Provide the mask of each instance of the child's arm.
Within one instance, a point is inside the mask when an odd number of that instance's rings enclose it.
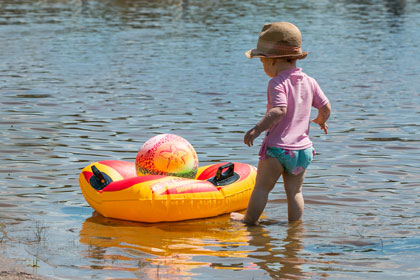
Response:
[[[318,110],[318,115],[314,120],[313,118],[312,122],[317,123],[320,127],[320,128],[324,130],[325,134],[327,134],[328,130],[328,126],[326,123],[330,115],[331,111],[331,107],[330,103],[328,103],[319,109]]]
[[[265,115],[257,125],[256,125],[245,134],[244,139],[244,143],[249,146],[253,146],[253,141],[264,131],[272,127],[276,124],[283,118],[286,113],[286,107],[274,107],[270,109],[269,109]]]

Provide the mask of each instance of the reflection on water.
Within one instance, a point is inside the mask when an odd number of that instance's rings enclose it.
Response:
[[[89,246],[85,253],[85,257],[92,260],[92,268],[108,270],[122,270],[134,272],[138,277],[146,277],[153,278],[157,276],[165,279],[174,275],[181,276],[195,276],[199,272],[206,274],[209,268],[214,269],[236,271],[239,277],[252,274],[255,279],[266,276],[276,279],[305,276],[300,266],[306,261],[300,257],[300,252],[303,248],[302,239],[304,228],[301,222],[289,225],[285,224],[277,225],[286,232],[284,238],[278,240],[271,237],[269,231],[263,227],[246,227],[229,221],[228,215],[215,218],[174,223],[148,224],[135,223],[110,219],[95,214],[83,223],[80,233],[80,242]],[[210,256],[224,261],[211,262]]]
[[[58,0],[2,0],[0,5],[0,85],[0,180],[0,242],[6,255],[38,260],[38,273],[67,279],[120,278],[206,279],[221,278],[265,279],[344,278],[360,279],[404,277],[410,279],[418,277],[419,222],[419,126],[420,120],[417,52],[420,41],[418,34],[420,7],[415,0],[329,1],[214,1],[168,0],[156,1],[108,0],[104,1]],[[107,159],[134,160],[138,148],[149,138],[159,133],[174,133],[186,138],[194,146],[202,165],[223,161],[238,161],[257,165],[257,146],[250,149],[242,144],[243,134],[264,114],[266,78],[258,60],[247,60],[242,53],[255,46],[262,23],[279,20],[292,21],[303,31],[303,49],[310,51],[308,58],[298,63],[307,73],[315,77],[332,102],[333,110],[329,134],[325,137],[315,126],[311,132],[318,154],[308,171],[304,189],[306,208],[303,223],[287,224],[285,198],[281,182],[271,195],[263,226],[250,228],[229,221],[227,215],[210,219],[151,225],[110,220],[96,215],[83,199],[77,180],[80,171],[87,163]]]
[[[284,236],[280,239],[276,239],[270,236],[270,231],[263,227],[255,227],[249,228],[252,237],[249,244],[257,248],[251,255],[259,259],[258,266],[269,273],[269,276],[273,279],[285,279],[292,278],[301,279],[311,275],[302,271],[302,266],[306,261],[302,256],[301,252],[304,247],[302,239],[304,232],[304,227],[301,222],[296,222],[288,225],[281,226],[280,229],[286,232]]]
[[[107,219],[97,214],[85,221],[80,232],[80,242],[88,245],[87,257],[103,264],[95,266],[99,269],[113,269],[111,262],[116,259],[121,261],[115,269],[124,269],[133,270],[133,264],[142,265],[135,270],[138,276],[145,275],[152,278],[158,273],[163,278],[170,277],[174,274],[180,276],[190,276],[195,275],[194,270],[201,267],[210,267],[217,268],[217,265],[204,260],[197,260],[195,256],[208,256],[236,258],[245,258],[248,252],[245,248],[249,239],[249,235],[244,228],[237,229],[227,227],[229,220],[227,216],[215,218],[175,223],[143,224]],[[120,249],[117,254],[115,249]],[[110,247],[110,252],[106,249]]]

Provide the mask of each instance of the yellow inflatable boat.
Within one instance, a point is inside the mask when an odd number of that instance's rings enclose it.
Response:
[[[83,194],[86,200],[92,208],[105,217],[150,223],[168,221],[175,221],[211,217],[240,210],[246,208],[255,182],[256,174],[256,168],[250,165],[242,163],[223,163],[206,166],[199,168],[195,179],[190,179],[172,176],[154,175],[137,176],[136,172],[135,163],[116,160],[107,160],[93,163],[85,167],[80,174],[79,183]]]

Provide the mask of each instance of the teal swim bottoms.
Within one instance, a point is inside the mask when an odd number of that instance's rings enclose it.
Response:
[[[311,162],[315,153],[315,151],[313,147],[303,150],[299,150],[295,151],[291,150],[287,150],[275,147],[267,147],[266,155],[278,159],[288,173],[294,175],[298,175],[303,172],[304,172]]]

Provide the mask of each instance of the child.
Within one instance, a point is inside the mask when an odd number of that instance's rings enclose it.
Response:
[[[284,186],[287,197],[288,207],[288,221],[301,220],[304,208],[304,202],[302,194],[302,186],[306,170],[312,159],[315,152],[308,134],[309,130],[311,107],[318,108],[318,115],[312,122],[317,123],[327,135],[328,126],[326,122],[329,117],[331,109],[329,101],[315,80],[302,72],[302,68],[296,68],[296,60],[305,58],[309,52],[302,53],[301,46],[301,34],[298,28],[291,23],[283,22],[277,22],[270,24],[266,24],[261,31],[256,49],[251,50],[246,53],[247,58],[259,57],[263,64],[265,73],[272,78],[268,83],[267,96],[268,101],[266,114],[253,128],[248,131],[244,137],[244,143],[252,147],[254,140],[265,130],[265,136],[259,153],[260,159],[258,165],[258,169],[255,186],[245,215],[237,213],[232,213],[231,218],[252,225],[256,224],[267,203],[269,193],[273,188],[281,175],[283,175]]]

